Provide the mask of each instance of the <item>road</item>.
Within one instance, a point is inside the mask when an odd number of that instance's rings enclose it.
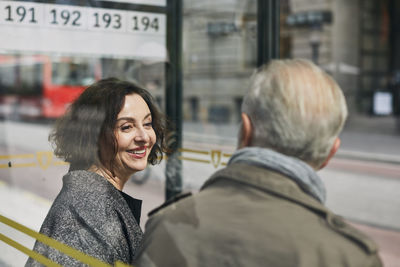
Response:
[[[393,267],[400,266],[400,212],[400,200],[398,196],[400,191],[400,164],[386,163],[381,161],[361,160],[353,158],[335,157],[327,168],[319,172],[327,188],[327,206],[336,213],[342,215],[357,227],[366,232],[379,243],[385,266]],[[12,219],[37,231],[51,204],[61,187],[61,177],[66,172],[68,167],[52,156],[47,138],[50,126],[10,122],[1,122],[0,130],[0,214]],[[196,191],[209,175],[224,166],[235,147],[235,135],[237,131],[231,127],[191,125],[186,129],[182,154],[182,174],[185,190]],[[124,190],[134,197],[143,199],[143,209],[141,225],[143,229],[149,211],[164,201],[165,164],[150,168],[150,179],[141,185],[129,181]],[[0,257],[0,266],[21,266],[27,258],[19,252],[0,241],[0,251],[4,251]],[[31,248],[34,240],[0,223],[0,232]]]

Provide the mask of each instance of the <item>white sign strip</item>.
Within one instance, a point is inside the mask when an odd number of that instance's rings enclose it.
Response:
[[[90,54],[103,56],[108,55],[166,60],[165,46],[166,26],[166,14],[135,11],[74,6],[68,5],[45,4],[28,2],[6,1],[0,1],[0,34],[2,38],[0,49],[11,51],[50,52],[73,54]]]
[[[162,6],[166,6],[166,0],[131,0],[108,0],[106,1],[112,2],[125,3],[140,4],[147,5]]]

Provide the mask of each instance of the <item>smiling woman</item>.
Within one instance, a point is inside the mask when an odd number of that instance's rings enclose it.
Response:
[[[116,128],[115,131],[118,147],[118,151],[116,157],[118,170],[120,174],[120,180],[114,185],[121,190],[124,182],[135,172],[146,169],[148,157],[156,141],[156,135],[152,125],[152,115],[147,104],[141,96],[137,94],[126,95],[124,106],[118,115]]]
[[[70,164],[70,169],[63,179],[63,186],[42,225],[40,232],[112,265],[117,261],[132,263],[143,234],[139,226],[141,207],[141,200],[137,200],[122,192],[123,186],[131,175],[146,168],[148,163],[155,164],[160,161],[162,153],[166,150],[165,141],[165,119],[158,109],[152,97],[146,90],[135,84],[109,77],[88,87],[70,107],[66,114],[58,120],[49,138],[55,148],[55,154]],[[77,261],[37,241],[33,250],[64,266],[80,265]],[[30,258],[25,266],[41,265]]]

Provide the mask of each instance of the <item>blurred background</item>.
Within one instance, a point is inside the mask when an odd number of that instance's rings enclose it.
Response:
[[[178,157],[149,168],[133,176],[124,191],[136,198],[143,198],[142,230],[147,218],[147,213],[165,200],[168,190],[195,192],[212,173],[225,166],[236,145],[240,119],[240,106],[248,85],[249,78],[257,67],[259,54],[264,48],[259,46],[259,14],[261,0],[182,0],[181,34],[182,42],[180,71],[182,75],[180,102],[170,102],[166,73],[169,65],[169,56],[165,54],[167,29],[166,12],[167,1],[117,1],[72,1],[52,1],[48,5],[38,1],[0,1],[0,33],[6,41],[0,47],[0,214],[38,231],[51,204],[61,187],[61,180],[69,166],[54,156],[47,138],[54,121],[63,114],[70,103],[91,83],[105,77],[115,77],[139,83],[148,89],[164,112],[171,105],[180,107],[182,130]],[[273,11],[278,18],[278,53],[280,58],[306,58],[313,61],[333,76],[344,91],[349,109],[349,118],[341,135],[342,145],[329,166],[319,172],[327,188],[327,206],[370,235],[381,247],[381,256],[386,266],[400,266],[400,116],[400,2],[396,0],[281,0]],[[23,266],[26,256],[14,248],[0,241],[0,266]],[[1,223],[0,232],[29,248],[33,247],[33,239]],[[118,15],[132,10],[133,26],[141,32],[130,33],[119,29]],[[90,27],[90,18],[85,23],[83,16],[99,19]],[[41,24],[39,15],[46,12],[49,18]],[[83,19],[79,25],[78,12]]]

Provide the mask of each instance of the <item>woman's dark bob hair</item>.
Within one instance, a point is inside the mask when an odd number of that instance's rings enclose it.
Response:
[[[166,125],[165,118],[157,107],[153,98],[148,91],[136,84],[114,78],[108,78],[99,81],[88,87],[74,102],[68,109],[65,115],[58,119],[53,130],[49,136],[49,140],[52,144],[54,148],[54,152],[56,156],[70,163],[70,171],[75,170],[85,170],[94,165],[98,167],[103,166],[114,174],[115,163],[115,159],[117,152],[117,141],[114,133],[116,124],[117,117],[123,106],[126,95],[137,94],[141,96],[147,104],[150,110],[152,117],[152,126],[156,135],[156,141],[148,157],[148,162],[153,165],[159,163],[162,157],[162,152],[166,151],[165,139],[166,131]]]

